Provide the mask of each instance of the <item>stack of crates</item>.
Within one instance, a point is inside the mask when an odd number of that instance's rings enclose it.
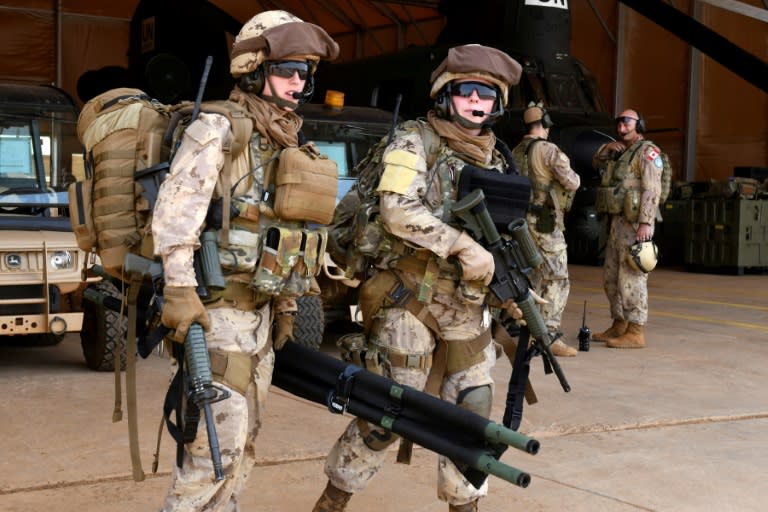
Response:
[[[745,268],[768,268],[768,200],[752,199],[740,199],[709,198],[690,200],[688,239],[686,243],[685,264],[698,267],[718,267],[722,270],[734,270],[739,274],[743,273]]]

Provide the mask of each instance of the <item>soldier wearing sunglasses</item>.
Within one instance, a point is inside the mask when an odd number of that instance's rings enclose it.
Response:
[[[491,411],[493,383],[490,371],[497,359],[491,336],[486,291],[494,270],[493,256],[470,236],[450,215],[449,202],[456,200],[459,175],[470,167],[485,173],[516,173],[509,149],[494,136],[491,125],[503,114],[511,87],[519,82],[522,66],[499,49],[476,45],[454,46],[431,76],[431,97],[435,103],[426,118],[400,123],[383,155],[383,170],[378,188],[380,217],[390,248],[376,260],[377,273],[363,284],[360,291],[364,322],[370,325],[366,357],[373,355],[381,364],[380,371],[398,382],[436,394],[445,400],[488,417]],[[399,439],[392,432],[361,420],[352,420],[331,451],[324,467],[329,480],[313,512],[343,512],[353,494],[363,491],[385,461],[389,447]],[[449,503],[449,512],[477,511],[479,499],[488,494],[488,480],[476,489],[447,457],[438,457],[438,498]],[[398,302],[389,300],[388,292],[398,286],[407,291]],[[504,308],[515,319],[522,315],[513,302]],[[435,356],[438,345],[447,347],[447,361]]]
[[[604,342],[610,348],[641,348],[645,346],[644,328],[648,317],[647,273],[629,263],[630,247],[636,243],[650,241],[653,236],[661,189],[661,180],[663,165],[660,148],[644,138],[645,126],[644,118],[635,110],[627,109],[615,118],[616,130],[620,140],[607,143],[599,148],[593,158],[593,165],[601,171],[601,185],[598,189],[596,207],[598,212],[609,214],[611,220],[609,237],[605,253],[603,284],[610,306],[612,325],[603,332],[591,335],[593,340]]]
[[[308,218],[284,215],[277,205],[275,175],[289,159],[283,155],[313,150],[298,141],[302,120],[293,110],[311,97],[314,89],[314,72],[318,61],[337,58],[339,47],[321,27],[307,23],[285,11],[263,11],[245,23],[234,42],[230,70],[237,83],[226,102],[205,103],[198,117],[186,127],[169,173],[159,191],[152,224],[155,252],[162,258],[165,283],[162,323],[172,330],[172,341],[183,343],[192,323],[203,327],[214,381],[229,393],[229,397],[211,404],[221,455],[221,475],[215,474],[203,426],[193,441],[181,443],[162,511],[202,511],[219,512],[239,510],[239,497],[256,463],[255,444],[273,371],[275,354],[292,335],[297,296],[318,292],[313,274],[294,264],[278,274],[269,262],[299,261],[300,240],[318,239]],[[192,260],[203,230],[214,237],[226,284],[211,290],[203,304],[195,288],[199,284]],[[267,247],[275,250],[275,258],[264,257]],[[317,173],[310,163],[305,170]]]

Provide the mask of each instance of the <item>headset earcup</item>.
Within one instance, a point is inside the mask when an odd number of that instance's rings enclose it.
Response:
[[[265,84],[263,66],[260,66],[252,72],[245,75],[241,76],[239,84],[240,87],[243,91],[254,94],[261,94]]]
[[[447,118],[449,115],[449,110],[450,94],[445,86],[438,94],[435,101],[435,109],[438,115],[443,118]]]
[[[646,129],[645,122],[643,115],[638,112],[638,119],[636,123],[636,130],[640,133],[644,133]]]

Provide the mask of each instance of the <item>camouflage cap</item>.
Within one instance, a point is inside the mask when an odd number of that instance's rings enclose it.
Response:
[[[521,76],[522,68],[520,64],[504,52],[498,49],[477,44],[469,44],[450,48],[446,57],[432,73],[430,81],[432,85],[430,93],[431,98],[436,98],[440,90],[448,83],[455,80],[475,77],[484,79],[498,86],[502,93],[503,106],[508,104],[508,91],[510,86],[518,84]]]
[[[541,121],[544,115],[545,111],[541,102],[538,103],[530,102],[527,107],[523,114],[523,120],[526,125],[539,121]]]
[[[293,59],[303,59],[315,61],[335,59],[339,53],[339,46],[321,27],[304,21],[289,12],[278,10],[260,12],[246,22],[238,34],[233,45],[230,68],[231,74],[236,78],[254,71],[266,60]]]

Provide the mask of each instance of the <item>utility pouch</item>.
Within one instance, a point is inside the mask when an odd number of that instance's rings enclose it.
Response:
[[[629,189],[625,194],[623,204],[623,214],[626,220],[633,224],[638,220],[640,207],[641,191],[633,189]]]
[[[245,230],[233,228],[229,230],[228,241],[228,248],[219,247],[218,250],[221,266],[228,271],[241,272],[253,272],[259,259],[260,251],[260,234]]]
[[[250,284],[258,290],[270,294],[277,294],[281,292],[287,279],[291,276],[291,272],[300,260],[303,237],[302,230],[277,227],[269,227],[265,235],[262,250],[258,266]]]
[[[554,210],[550,207],[545,205],[542,208],[537,217],[537,220],[535,228],[540,233],[552,233],[555,228],[555,214]]]
[[[355,222],[354,245],[359,253],[368,258],[377,258],[381,251],[382,245],[386,237],[382,226],[378,216],[379,209],[377,201],[362,205],[358,210]]]
[[[276,187],[274,209],[278,217],[285,220],[313,222],[327,225],[332,221],[336,202],[338,174],[336,163],[324,155],[320,155],[316,148],[310,144],[297,148],[285,148],[280,155],[275,183]]]
[[[91,196],[93,184],[91,177],[85,180],[72,183],[68,189],[68,198],[70,210],[70,222],[79,248],[85,252],[89,252],[96,247],[97,239],[92,213],[92,200]]]
[[[605,213],[613,215],[620,214],[623,212],[624,204],[624,194],[621,194],[622,189],[615,187],[604,187],[602,186],[597,188],[596,193],[595,206],[597,213]]]

